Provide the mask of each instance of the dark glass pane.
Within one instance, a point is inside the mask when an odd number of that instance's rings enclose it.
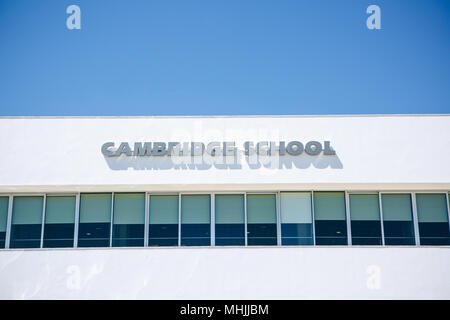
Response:
[[[178,246],[178,238],[149,238],[149,246]]]
[[[245,228],[244,224],[216,224],[215,228],[216,240],[215,245],[245,245]]]
[[[11,241],[10,246],[10,248],[40,248],[40,240],[31,240],[27,239],[21,240],[15,239],[17,240]]]
[[[113,247],[142,247],[144,244],[144,238],[133,239],[127,238],[114,238],[112,242]]]
[[[43,245],[44,248],[63,248],[72,247],[74,246],[74,242],[73,239],[71,240],[44,240]]]
[[[7,197],[0,197],[0,249],[5,248],[6,236],[6,232],[8,216],[9,202],[9,198]]]
[[[254,237],[250,238],[249,236],[248,241],[248,245],[251,246],[276,246],[277,244],[277,239],[275,238],[261,238],[263,237],[258,238]]]
[[[281,226],[282,233],[283,237],[312,237],[313,231],[312,224],[310,223],[282,223]]]
[[[415,238],[409,237],[411,238],[399,237],[385,237],[385,244],[388,245],[415,245]]]
[[[423,237],[448,237],[449,235],[449,226],[448,222],[423,222],[419,223],[420,236]]]
[[[415,245],[414,229],[412,221],[384,221],[384,225],[385,243],[387,245]]]
[[[248,224],[247,228],[248,236],[248,245],[277,245],[277,235],[276,224],[270,223],[271,224],[256,223]]]
[[[110,223],[79,223],[79,230],[78,247],[109,247],[109,243],[110,241],[109,237],[110,233]]]
[[[149,224],[149,246],[178,246],[178,224]]]
[[[6,238],[6,232],[0,232],[0,248],[5,248]]]
[[[422,238],[421,236],[420,240],[420,244],[423,245],[438,245],[436,246],[443,245],[450,245],[450,238],[441,238],[437,237],[429,238]]]
[[[217,237],[244,237],[245,229],[245,228],[244,224],[216,224],[215,229],[216,238]]]
[[[313,245],[313,229],[311,223],[282,223],[281,226],[282,241],[282,245]]]
[[[420,245],[449,245],[450,243],[449,225],[448,222],[424,222],[419,223]]]
[[[414,231],[413,222],[411,221],[384,221],[384,231],[385,237],[394,238],[413,238],[414,240]]]
[[[109,247],[109,239],[79,239],[78,243],[78,247]]]
[[[381,237],[381,224],[379,220],[369,221],[371,220],[352,220],[351,223],[352,237]]]
[[[210,246],[210,239],[204,238],[182,238],[181,246]]]
[[[312,245],[314,244],[312,236],[311,238],[289,237],[283,237],[282,240],[282,245]]]
[[[216,238],[216,242],[215,245],[218,246],[241,246],[245,245],[245,238],[241,237],[229,238],[223,237],[225,238]]]
[[[352,245],[382,245],[382,241],[381,237],[352,237]]]
[[[181,231],[182,235],[181,240],[181,245],[188,246],[195,246],[206,245],[206,246],[210,245],[210,224],[181,224]]]
[[[144,225],[140,224],[114,224],[113,227],[113,246],[144,246]]]
[[[346,220],[315,220],[316,244],[319,245],[348,245],[347,239],[346,224]]]
[[[57,224],[46,224],[44,228],[44,242],[43,247],[73,247],[74,245],[73,241],[74,237],[74,223],[59,223]]]
[[[366,220],[351,220],[352,240],[352,245],[382,245],[381,228],[381,224],[379,220],[372,220],[374,221]]]
[[[316,245],[347,245],[348,243],[347,238],[339,237],[316,237]]]
[[[344,220],[316,220],[315,223],[315,228],[316,236],[319,237],[340,237],[338,238],[345,237],[345,239],[347,235],[346,228],[346,221]]]
[[[11,239],[10,248],[39,248],[40,246],[41,229],[41,225],[35,224],[19,224],[11,226]]]

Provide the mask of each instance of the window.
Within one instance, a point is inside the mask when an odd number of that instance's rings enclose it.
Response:
[[[215,195],[215,243],[217,246],[226,245],[245,245],[244,203],[244,195]]]
[[[0,248],[5,248],[6,240],[6,235],[7,223],[8,213],[9,197],[0,197]]]
[[[179,199],[178,195],[150,195],[149,209],[150,213],[149,224],[149,236],[148,245],[151,246],[179,246],[178,245]]]
[[[10,248],[39,248],[40,246],[42,224],[43,196],[21,196],[19,197],[14,197],[13,204],[12,222],[11,231]]]
[[[247,223],[248,245],[277,245],[277,229],[276,206],[276,197],[272,194],[253,194],[247,196],[247,216],[248,214]]]
[[[79,226],[78,247],[108,247],[110,243],[111,210],[111,193],[98,194],[81,194],[80,199],[80,221]]]
[[[311,193],[307,192],[282,192],[280,199],[281,221],[281,227],[282,245],[313,245],[313,228],[312,221],[311,198]]]
[[[450,245],[449,224],[448,219],[446,194],[416,194],[416,198],[418,218],[419,227],[420,243],[422,245]]]
[[[115,246],[143,246],[144,244],[145,210],[145,193],[115,193],[114,198],[113,234],[112,245]]]
[[[210,239],[210,211],[211,203],[209,195],[183,195],[181,198],[181,245],[186,246],[209,246],[211,242]]]
[[[46,201],[44,235],[44,240],[43,247],[73,247],[74,243],[75,212],[76,196],[47,196]]]
[[[316,244],[319,245],[347,245],[347,230],[346,219],[345,196],[345,192],[314,192],[314,210],[315,222]]]
[[[382,245],[381,226],[378,194],[350,194],[349,197],[350,207],[351,225],[352,245]]]
[[[410,194],[383,194],[382,197],[383,224],[384,228],[385,244],[388,245],[414,245],[415,241],[413,221],[411,199]]]

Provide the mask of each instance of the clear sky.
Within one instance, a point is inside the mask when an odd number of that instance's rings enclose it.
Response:
[[[424,0],[369,0],[100,0],[0,0],[0,115],[217,115],[240,114],[345,114],[404,113],[450,113],[450,0]],[[69,30],[66,26],[66,8],[74,3],[81,8],[81,30]],[[381,30],[369,30],[366,26],[366,8],[373,3],[381,8]]]

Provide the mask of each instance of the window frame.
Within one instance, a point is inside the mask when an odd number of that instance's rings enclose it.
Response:
[[[414,206],[416,211],[415,224],[417,224],[417,234],[420,243],[419,223],[416,198],[416,194],[444,194],[446,198],[446,202],[447,216],[449,227],[449,233],[450,231],[450,191],[436,191],[430,190],[422,191],[418,190],[420,191],[414,191]],[[427,247],[449,247],[447,246],[442,246],[440,245],[432,246],[424,245]]]
[[[8,216],[6,236],[5,249],[31,250],[42,249],[43,247],[43,238],[44,226],[43,226],[45,219],[46,202],[46,198],[47,194],[45,193],[13,193],[9,195]],[[43,197],[43,201],[41,217],[41,225],[40,244],[38,248],[10,248],[11,233],[12,227],[12,223],[14,204],[14,197]]]
[[[197,191],[193,192],[178,192],[179,200],[178,211],[179,215],[178,231],[178,247],[195,248],[206,248],[215,246],[215,219],[214,196],[214,192],[208,192]],[[210,198],[210,246],[181,246],[181,230],[182,222],[181,224],[182,212],[182,196],[188,195],[208,195]]]
[[[277,206],[278,216],[278,227],[277,231],[279,232],[279,246],[283,246],[282,244],[281,223],[282,225],[281,218],[281,194],[284,193],[309,193],[310,195],[310,203],[312,231],[312,236],[313,244],[311,245],[289,245],[289,247],[316,247],[315,227],[314,204],[314,191],[316,190],[281,190],[279,191],[278,192]]]
[[[74,196],[75,198],[74,229],[74,235],[73,246],[71,247],[65,247],[65,249],[74,248],[78,247],[77,246],[78,230],[77,214],[79,214],[79,194],[81,193],[46,193],[44,199],[44,206],[43,204],[44,210],[43,215],[41,235],[41,247],[39,248],[44,248],[43,245],[44,239],[46,211],[47,207],[46,198],[49,197],[65,197]],[[55,249],[53,248],[45,248],[48,249]]]
[[[144,247],[149,248],[159,248],[157,247],[153,247],[148,245],[150,235],[149,231],[150,225],[149,227],[150,221],[150,206],[151,196],[178,196],[178,225],[177,223],[178,231],[177,235],[178,237],[178,242],[177,246],[168,246],[164,248],[176,248],[181,247],[181,237],[180,239],[181,233],[181,197],[180,192],[146,192],[145,205],[145,220],[144,239],[145,243]]]
[[[347,206],[347,215],[349,223],[348,227],[350,228],[350,237],[352,237],[351,231],[351,221],[352,223],[351,215],[350,196],[353,195],[376,195],[378,199],[379,211],[380,220],[381,234],[381,245],[354,245],[350,241],[351,245],[351,246],[364,247],[384,247],[385,245],[384,231],[383,216],[382,208],[381,193],[377,191],[351,191],[347,192],[347,194],[348,199]]]
[[[111,220],[110,241],[110,247],[133,248],[131,247],[136,248],[145,247],[146,243],[145,244],[146,238],[146,234],[145,232],[146,228],[145,224],[147,219],[147,192],[141,192],[125,191],[123,192],[114,192],[112,193],[111,216]],[[115,198],[116,194],[120,195],[125,194],[139,194],[143,196],[144,196],[144,233],[143,237],[144,243],[142,246],[113,246],[114,234],[113,236],[114,224],[114,220],[115,212],[114,208]]]
[[[216,195],[242,195],[244,200],[244,247],[248,247],[247,234],[247,197],[246,192],[235,192],[229,191],[231,192],[213,192],[212,194],[212,198],[214,198],[212,205],[211,214],[215,218],[211,217],[211,222],[212,222],[214,218],[214,225],[212,225],[214,230],[214,245],[210,245],[215,247],[215,229],[216,223],[215,225],[216,218],[215,205],[215,201]],[[241,246],[219,246],[222,247],[243,247]],[[211,236],[213,236],[213,232],[211,232]],[[212,240],[211,238],[211,244],[213,244]]]
[[[277,247],[281,246],[281,235],[280,228],[281,230],[280,217],[280,192],[282,191],[272,191],[274,192],[268,191],[257,191],[255,192],[245,192],[245,233],[246,231],[245,237],[246,241],[245,242],[247,247]],[[276,222],[276,232],[277,244],[275,245],[256,245],[248,246],[248,233],[247,229],[248,223],[248,219],[247,196],[249,195],[274,195],[275,197]]]
[[[100,191],[98,192],[84,192],[80,191],[77,195],[76,201],[76,217],[75,215],[76,224],[75,229],[74,227],[76,233],[75,238],[76,236],[76,244],[75,248],[78,248],[79,232],[81,201],[81,196],[84,194],[111,194],[111,202],[110,219],[109,223],[110,223],[109,245],[104,247],[80,247],[84,249],[94,248],[98,248],[103,249],[112,247],[112,230],[114,206],[114,195],[117,191],[105,192]]]
[[[350,219],[349,204],[348,192],[357,193],[362,193],[365,191],[351,191],[340,189],[332,189],[326,188],[328,189],[311,189],[312,194],[311,203],[312,207],[313,219],[312,224],[313,222],[313,227],[314,243],[313,247],[328,247],[332,248],[345,247],[352,247],[351,240],[351,226],[349,230]],[[318,193],[321,192],[344,192],[345,218],[346,225],[347,231],[347,245],[316,245],[316,238],[315,221],[316,223],[315,214],[315,203],[314,205],[315,198],[314,193]]]
[[[391,247],[385,244],[384,219],[382,203],[382,195],[389,194],[410,194],[414,233],[415,245],[407,247],[421,247],[416,194],[444,194],[446,200],[449,229],[450,231],[450,190],[389,190],[383,191],[370,189],[366,190],[336,189],[304,189],[280,189],[277,191],[260,191],[256,190],[244,191],[240,190],[232,191],[214,191],[210,192],[198,191],[193,192],[161,191],[117,191],[94,192],[90,191],[68,192],[34,192],[12,193],[10,192],[0,193],[1,197],[8,197],[8,209],[6,231],[5,248],[2,250],[31,250],[42,249],[44,239],[46,210],[47,204],[47,196],[75,196],[75,216],[74,239],[73,248],[78,248],[78,238],[80,219],[80,211],[81,195],[86,194],[107,193],[111,194],[110,233],[109,247],[101,247],[104,249],[112,246],[112,233],[114,214],[114,197],[115,193],[141,193],[145,194],[145,210],[144,247],[148,247],[150,210],[149,206],[150,196],[155,195],[169,195],[178,196],[178,246],[174,247],[181,247],[181,197],[184,195],[210,195],[210,211],[211,215],[210,220],[210,246],[204,247],[215,247],[215,195],[244,195],[244,217],[245,245],[236,247],[248,247],[248,220],[247,195],[275,195],[276,204],[277,246],[281,246],[281,193],[286,192],[309,192],[311,196],[311,208],[313,236],[313,245],[308,245],[308,247],[318,247],[316,243],[315,216],[314,204],[315,192],[326,192],[339,191],[345,193],[345,210],[346,216],[348,244],[334,247],[349,247],[353,246],[351,238],[352,236],[351,228],[350,195],[355,194],[367,194],[378,195],[382,242],[381,247]],[[42,215],[40,244],[39,248],[10,248],[11,240],[11,235],[14,201],[16,197],[28,197],[43,197]],[[300,247],[306,246],[304,245],[297,245]],[[376,245],[369,247],[380,247]],[[264,246],[254,246],[257,247],[266,247]]]
[[[416,247],[420,246],[420,239],[418,227],[418,220],[416,203],[415,194],[418,191],[405,191],[397,190],[395,191],[381,191],[379,192],[380,198],[380,213],[382,214],[383,211],[382,206],[382,195],[387,194],[385,195],[396,194],[406,194],[410,195],[412,219],[413,225],[415,244],[413,245],[389,245],[385,244],[384,233],[383,234],[383,242],[385,247]],[[384,217],[383,215],[382,225],[384,226]]]

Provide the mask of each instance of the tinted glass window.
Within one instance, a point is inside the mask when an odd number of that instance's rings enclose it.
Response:
[[[43,247],[73,247],[74,245],[75,208],[76,200],[75,196],[48,196],[46,199],[45,220],[44,233],[44,238]]]
[[[178,227],[179,217],[178,219],[179,211],[179,199],[178,195],[150,195],[149,209],[150,213],[149,222],[149,246],[178,246]]]
[[[211,202],[209,195],[183,195],[181,199],[181,245],[186,246],[208,246],[211,244],[210,237],[210,212]]]
[[[10,248],[40,248],[42,225],[43,197],[37,196],[35,197],[14,197],[13,204],[12,222],[11,231]]]
[[[350,206],[352,245],[382,245],[381,226],[379,204],[379,198],[377,194],[350,194],[349,196]]]
[[[419,226],[420,244],[423,245],[450,245],[448,214],[447,213],[447,202],[445,194],[416,194],[417,210]]]
[[[143,246],[144,244],[145,208],[145,193],[115,193],[114,198],[113,234],[112,245],[115,246]]]
[[[382,199],[383,221],[385,240],[385,245],[414,245],[415,243],[414,227],[413,223],[411,199],[410,194],[383,194]]]
[[[314,211],[315,221],[316,243],[318,245],[347,245],[347,231],[345,203],[345,192],[314,192]]]
[[[9,197],[0,197],[0,248],[5,248],[6,238],[7,221],[8,213]]]
[[[81,194],[80,201],[80,221],[79,226],[78,247],[106,247],[110,246],[111,209],[111,196],[110,192],[105,194]]]
[[[311,193],[307,192],[282,192],[280,197],[281,223],[281,227],[282,245],[313,245],[313,233],[311,199]]]
[[[245,245],[244,204],[244,195],[215,195],[215,245],[219,246],[224,245]]]
[[[247,229],[248,245],[277,245],[276,206],[276,197],[272,194],[256,194],[252,195],[247,195]]]

